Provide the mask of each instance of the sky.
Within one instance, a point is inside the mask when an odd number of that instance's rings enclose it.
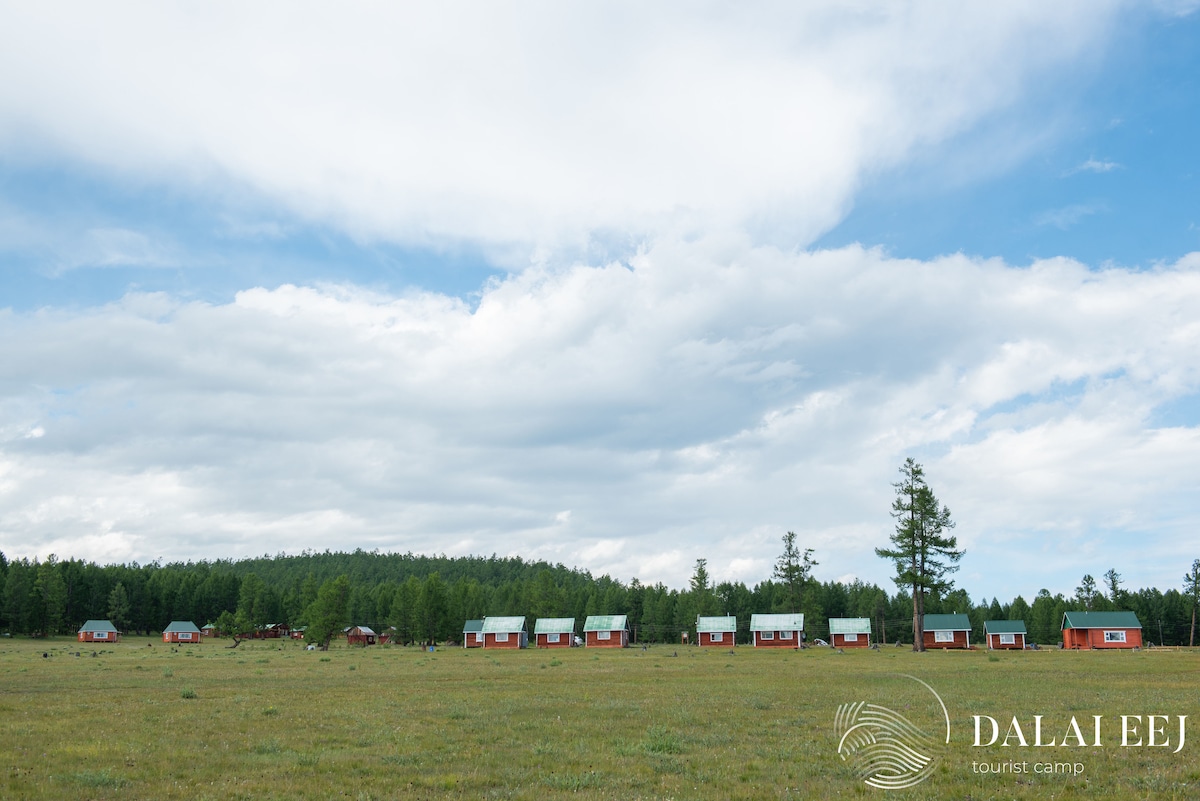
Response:
[[[964,556],[954,580],[976,600],[1064,592],[1115,567],[1129,589],[1178,587],[1200,549],[1200,191],[1200,10],[1197,3],[802,3],[463,3],[459,4],[0,4],[0,550],[7,556],[146,563],[334,550],[521,556],[681,589],[702,557],[716,581],[768,579],[787,530],[815,554],[817,579],[892,583],[893,566],[875,556],[895,527],[890,512],[900,464],[914,457],[952,514]]]

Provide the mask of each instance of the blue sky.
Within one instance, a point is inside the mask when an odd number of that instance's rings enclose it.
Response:
[[[1082,575],[1118,567],[1132,586],[1173,586],[1189,565],[1199,511],[1186,478],[1200,468],[1199,213],[1196,188],[1200,15],[1186,4],[1145,8],[1103,4],[954,9],[893,5],[847,11],[838,4],[755,8],[563,4],[454,13],[305,9],[281,27],[269,8],[6,10],[0,16],[0,75],[0,123],[0,550],[10,556],[78,556],[103,561],[229,557],[314,547],[519,554],[682,587],[696,558],[708,558],[718,579],[765,579],[787,529],[816,549],[822,577],[888,582],[891,570],[872,555],[889,533],[890,482],[906,455],[923,461],[969,552],[959,580],[975,596],[1071,592]]]

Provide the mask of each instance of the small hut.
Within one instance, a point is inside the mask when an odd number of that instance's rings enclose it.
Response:
[[[787,613],[783,614],[752,614],[750,626],[754,647],[799,648],[801,644],[801,634],[804,629],[804,617],[802,613]]]
[[[574,618],[539,618],[535,624],[535,642],[537,648],[568,648],[572,646],[574,638]]]
[[[586,617],[584,631],[585,647],[601,647],[620,648],[627,647],[629,643],[629,633],[626,615],[594,615]]]
[[[352,626],[346,632],[347,644],[365,646],[377,644],[377,634],[371,628],[364,626]]]
[[[78,632],[78,642],[120,642],[120,633],[109,620],[87,620]]]
[[[699,616],[696,624],[697,636],[697,644],[702,647],[734,647],[737,624],[735,616]]]
[[[307,627],[303,626],[292,629],[290,633],[290,639],[297,640],[303,640],[305,633]]]
[[[1128,611],[1103,612],[1071,611],[1065,613],[1062,626],[1064,648],[1073,649],[1129,649],[1141,647],[1143,643],[1142,627],[1135,613]]]
[[[934,648],[947,649],[969,649],[972,626],[967,614],[927,614],[923,616],[924,644],[926,649]]]
[[[483,620],[467,620],[464,625],[463,634],[463,648],[479,648],[484,646]]]
[[[869,647],[871,643],[871,622],[869,618],[832,618],[828,620],[830,639],[830,645],[837,647]]]
[[[1005,649],[1023,650],[1026,645],[1026,627],[1023,620],[988,620],[984,625],[987,647],[992,650]]]
[[[515,649],[527,647],[527,635],[524,616],[508,616],[506,617],[485,617],[483,623],[484,649],[501,648]]]
[[[190,621],[173,621],[162,631],[162,640],[167,643],[188,644],[200,643],[202,639],[201,631]]]
[[[200,628],[201,634],[206,637],[216,637],[218,634],[215,623],[210,623]]]

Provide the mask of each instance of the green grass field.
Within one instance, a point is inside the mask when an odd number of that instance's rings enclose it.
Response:
[[[656,645],[648,649],[496,652],[377,647],[305,652],[298,643],[246,643],[231,651],[225,639],[177,649],[143,637],[97,648],[65,639],[38,641],[0,639],[0,798],[257,799],[281,798],[747,799],[848,797],[913,798],[1198,798],[1200,789],[1200,651],[988,653],[984,651],[915,654],[899,648],[839,654],[829,649],[771,652],[740,646],[735,652]],[[833,718],[838,707],[887,686],[897,674],[916,675],[938,691],[951,717],[952,744],[940,752],[935,774],[912,790],[888,791],[868,787],[839,756]],[[993,715],[1006,727],[1012,716],[1044,715],[1049,736],[1058,736],[1072,715],[1091,738],[1092,715],[1105,715],[1102,748],[973,748],[973,714]],[[1170,748],[1119,747],[1122,715],[1187,715],[1197,729],[1179,754],[1176,718],[1166,727]],[[1078,775],[975,774],[973,761],[1082,764]]]

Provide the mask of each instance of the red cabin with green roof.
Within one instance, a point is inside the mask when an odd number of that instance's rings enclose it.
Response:
[[[572,646],[575,637],[574,630],[575,618],[539,618],[535,624],[535,642],[537,648],[568,648]]]
[[[1143,645],[1142,634],[1142,626],[1134,613],[1129,611],[1103,612],[1070,611],[1065,613],[1062,625],[1063,639],[1063,647],[1069,649],[1126,649],[1139,648]]]
[[[1026,646],[1026,627],[1023,620],[989,620],[984,624],[987,647],[993,650],[1006,650],[1010,649],[1023,650]]]
[[[924,644],[926,649],[969,649],[972,626],[967,614],[926,614],[923,619],[924,623]]]

